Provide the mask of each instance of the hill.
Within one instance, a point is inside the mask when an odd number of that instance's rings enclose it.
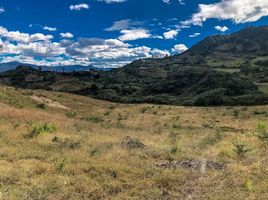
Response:
[[[173,56],[161,59],[145,59],[135,61],[119,69],[115,69],[108,71],[99,71],[95,70],[87,71],[63,73],[59,72],[42,71],[29,67],[21,66],[14,70],[7,71],[0,74],[0,83],[12,86],[31,89],[43,89],[55,91],[68,92],[92,97],[105,100],[128,103],[153,103],[164,104],[206,106],[221,105],[260,105],[268,103],[268,68],[267,64],[268,58],[268,26],[251,27],[230,35],[212,36],[205,39],[181,55],[177,56]]]
[[[160,199],[235,199],[240,200],[250,198],[263,200],[268,198],[267,187],[268,169],[267,148],[267,128],[263,122],[267,121],[268,106],[250,107],[223,107],[203,108],[151,105],[147,104],[131,105],[111,103],[71,94],[38,90],[26,90],[0,86],[0,148],[1,152],[0,171],[1,197],[5,199],[29,199],[33,200],[42,199],[53,199],[57,200],[74,199]]]
[[[199,67],[158,67],[154,66],[140,67],[140,60],[121,69],[107,72],[99,72],[95,71],[87,72],[60,73],[52,72],[41,72],[29,67],[20,67],[15,70],[10,71],[0,74],[0,83],[2,84],[31,89],[43,89],[57,91],[68,92],[112,101],[128,103],[139,103],[146,102],[166,104],[207,106],[216,105],[249,105],[264,104],[268,103],[267,95],[263,94],[256,85],[246,79],[234,74],[230,74],[223,72],[216,71]]]
[[[268,66],[268,26],[261,26],[259,27],[249,27],[238,32],[234,33],[230,35],[218,35],[210,36],[206,38],[202,41],[191,48],[187,51],[181,56],[175,56],[175,59],[177,59],[183,63],[194,65],[198,65],[207,66],[215,68],[219,67],[230,68],[238,68],[248,66]]]

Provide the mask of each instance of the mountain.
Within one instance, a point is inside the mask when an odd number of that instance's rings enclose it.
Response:
[[[94,69],[95,70],[99,70],[104,71],[111,70],[111,68],[99,68],[92,65],[86,66],[78,65],[60,66],[39,66],[31,64],[28,64],[16,62],[10,62],[8,63],[0,63],[0,72],[4,72],[9,70],[13,70],[17,68],[19,66],[29,66],[36,69],[40,69],[43,71],[55,71],[60,72],[64,71],[65,72],[82,71],[86,71]]]
[[[218,35],[210,36],[206,38],[191,48],[182,55],[180,56],[175,56],[175,59],[183,63],[194,65],[199,65],[217,68],[217,67],[238,68],[242,66],[268,66],[268,26],[262,26],[258,27],[249,27],[238,32],[234,33],[230,35]]]
[[[0,74],[0,84],[9,85],[22,88],[35,89],[42,89],[73,93],[111,101],[129,103],[146,103],[144,102],[163,104],[206,106],[219,105],[253,105],[268,104],[268,66],[266,65],[268,60],[268,26],[251,27],[230,35],[212,36],[205,39],[181,55],[168,57],[161,59],[145,59],[135,61],[119,69],[115,69],[108,71],[99,71],[95,70],[75,72],[40,71],[31,67],[21,66],[15,69]]]

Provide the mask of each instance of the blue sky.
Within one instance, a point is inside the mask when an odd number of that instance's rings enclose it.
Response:
[[[139,58],[156,57],[181,53],[209,35],[218,34],[229,34],[251,25],[256,26],[268,24],[268,0],[156,0],[37,0],[0,0],[0,42],[4,49],[0,56],[0,62],[4,63],[13,61],[41,65],[94,65],[100,67],[118,67]]]

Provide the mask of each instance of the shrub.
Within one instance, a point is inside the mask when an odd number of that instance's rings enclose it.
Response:
[[[49,123],[43,123],[45,124],[38,125],[34,125],[31,131],[28,136],[31,138],[36,137],[42,134],[47,133],[53,133],[57,131],[57,129],[53,124]]]
[[[140,111],[142,113],[143,113],[147,112],[149,108],[147,107],[142,107]]]
[[[253,188],[253,184],[252,180],[248,179],[245,181],[244,187],[245,185],[245,189],[249,192],[252,192]]]
[[[67,138],[65,139],[61,139],[57,137],[54,137],[52,140],[53,143],[58,145],[61,148],[76,149],[80,147],[80,141],[73,141]]]
[[[238,142],[234,144],[234,150],[239,157],[244,157],[246,153],[250,151],[250,148],[249,150],[244,142]]]
[[[103,118],[96,116],[87,116],[83,117],[80,119],[94,123],[100,123],[104,121]]]
[[[262,140],[268,141],[268,132],[265,124],[260,124],[262,123],[258,124],[258,126],[256,130],[257,133],[259,138]]]
[[[179,150],[178,147],[173,147],[170,149],[170,153],[173,155],[177,154]]]
[[[70,111],[71,112],[67,112],[65,115],[69,118],[73,118],[78,114],[76,112]]]
[[[173,124],[172,127],[174,129],[180,129],[181,127],[181,125],[177,124]]]
[[[63,172],[63,170],[65,167],[67,163],[67,159],[65,158],[62,159],[58,162],[56,167],[58,172]]]
[[[90,151],[90,155],[93,157],[98,155],[102,152],[97,148],[95,148]]]
[[[42,103],[38,104],[37,103],[37,108],[42,109],[46,109],[46,104]]]

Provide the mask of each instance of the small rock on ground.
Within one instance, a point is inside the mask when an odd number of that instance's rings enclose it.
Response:
[[[136,138],[132,138],[129,136],[127,136],[122,140],[121,145],[122,147],[130,150],[131,149],[142,149],[146,146],[144,144],[137,139]]]

